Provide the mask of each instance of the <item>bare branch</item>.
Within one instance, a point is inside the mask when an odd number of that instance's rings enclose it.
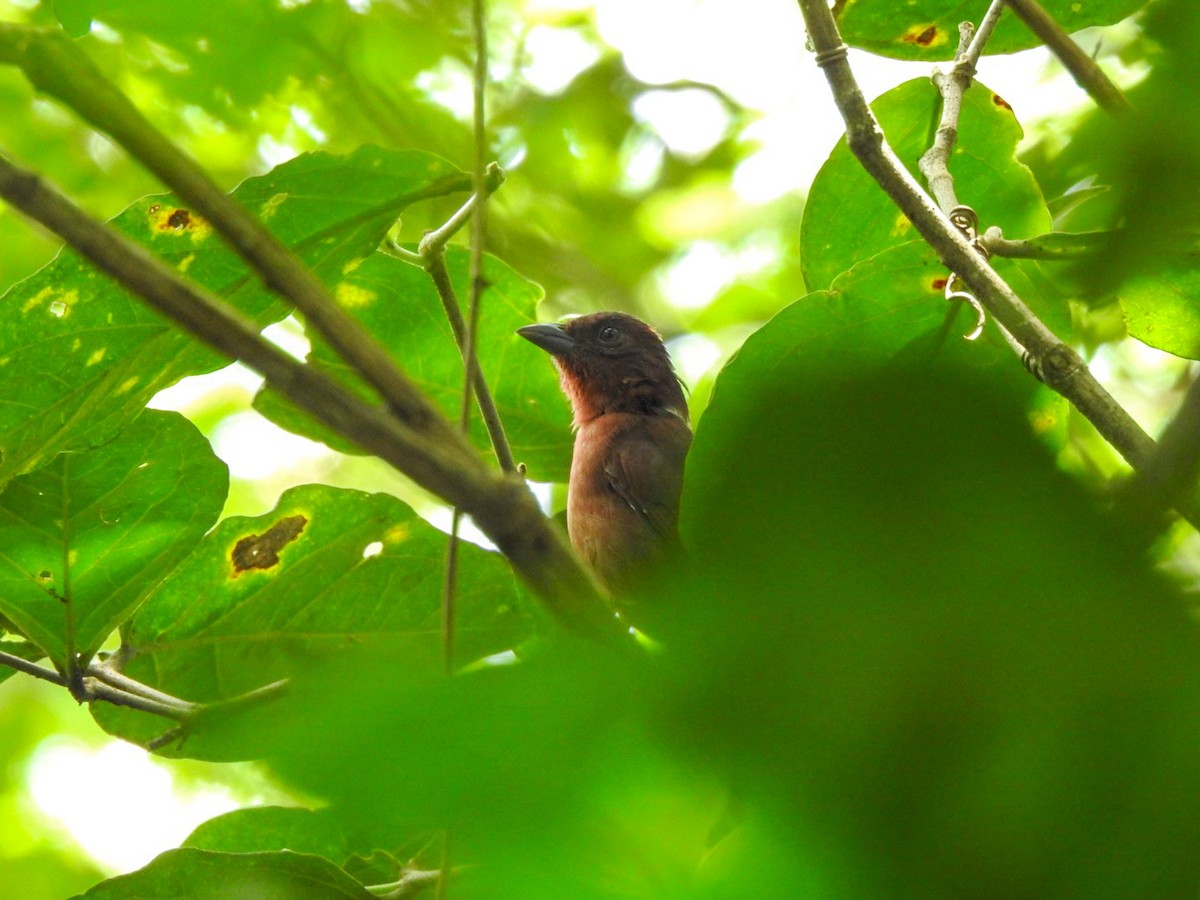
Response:
[[[35,663],[16,655],[0,651],[0,664],[13,669],[62,687],[66,687],[68,683],[66,678],[57,671],[43,667]]]
[[[1126,505],[1132,508],[1139,517],[1153,519],[1169,508],[1193,503],[1200,478],[1200,379],[1194,379],[1185,396],[1182,406],[1160,436],[1157,449],[1127,484],[1123,493]]]
[[[954,189],[954,181],[948,167],[949,159],[957,140],[957,129],[961,111],[962,98],[973,82],[977,62],[1003,11],[1005,0],[993,0],[978,30],[971,23],[965,22],[960,25],[960,44],[951,70],[946,74],[935,68],[932,79],[942,95],[942,111],[934,142],[921,158],[918,166],[939,206],[947,214],[959,205]]]
[[[1056,56],[1078,84],[1087,92],[1100,107],[1113,114],[1120,114],[1130,110],[1130,104],[1122,92],[1108,77],[1093,59],[1078,46],[1036,0],[1006,0],[1007,4],[1025,24]]]

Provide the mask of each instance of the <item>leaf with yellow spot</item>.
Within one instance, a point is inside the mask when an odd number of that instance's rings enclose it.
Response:
[[[143,603],[124,631],[128,655],[126,673],[175,695],[199,701],[224,699],[292,674],[316,660],[353,647],[384,647],[402,657],[410,675],[441,671],[441,590],[446,537],[394,496],[306,484],[285,492],[274,510],[262,516],[227,518],[196,544],[193,552]],[[464,543],[459,558],[456,652],[463,663],[512,647],[529,635],[531,624],[521,589],[506,561],[498,555]],[[107,730],[137,741],[162,730],[162,723],[146,715],[98,705],[92,710]],[[246,749],[207,742],[201,730],[192,734],[178,753],[217,759],[244,754]]]

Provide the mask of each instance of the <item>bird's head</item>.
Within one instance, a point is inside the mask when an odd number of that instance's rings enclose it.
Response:
[[[572,404],[576,427],[606,413],[621,412],[649,415],[677,415],[686,421],[688,413],[684,392],[661,338],[653,328],[631,315],[614,312],[601,312],[572,319],[560,324],[537,324],[520,328],[517,333],[553,355],[563,388]]]

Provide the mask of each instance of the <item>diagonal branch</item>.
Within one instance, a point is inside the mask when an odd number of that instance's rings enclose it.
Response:
[[[1061,342],[1024,304],[917,183],[890,149],[857,83],[847,59],[847,51],[825,0],[798,0],[819,65],[823,68],[847,128],[847,141],[851,150],[952,272],[956,273],[991,314],[1038,362],[1047,384],[1071,402],[1136,470],[1145,466],[1155,451],[1155,443],[1096,380],[1076,352]]]
[[[1130,110],[1130,104],[1121,91],[1108,77],[1094,60],[1080,48],[1036,0],[1005,0],[1007,4],[1024,23],[1055,55],[1075,80],[1095,101],[1100,107],[1113,114],[1120,114]]]
[[[423,487],[464,510],[508,558],[516,570],[562,625],[580,634],[620,638],[623,633],[592,581],[560,535],[551,528],[525,484],[519,477],[493,473],[450,424],[437,415],[437,427],[422,428],[371,405],[320,372],[302,364],[262,338],[252,323],[222,300],[180,277],[178,273],[140,246],[93,219],[35,175],[0,157],[0,197],[66,240],[79,253],[155,309],[226,356],[242,361],[292,402],[367,451],[385,460]]]

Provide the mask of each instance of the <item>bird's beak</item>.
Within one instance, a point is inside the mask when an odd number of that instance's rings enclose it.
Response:
[[[576,348],[576,342],[562,327],[556,324],[534,324],[517,329],[517,333],[539,347],[555,356],[562,356],[570,353]]]

